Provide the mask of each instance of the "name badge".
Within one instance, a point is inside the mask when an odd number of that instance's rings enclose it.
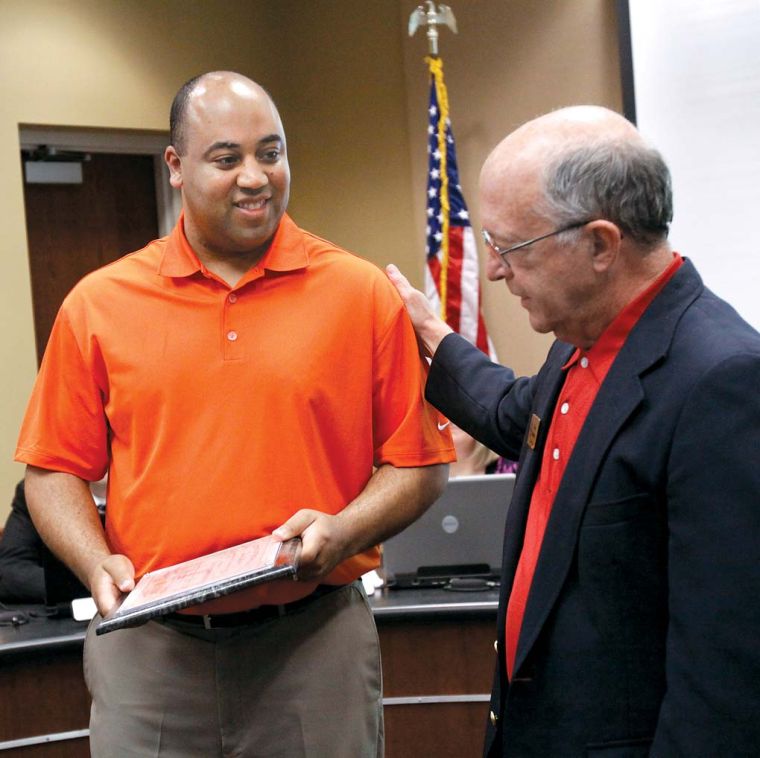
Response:
[[[541,420],[536,414],[532,414],[529,427],[527,443],[530,449],[535,450],[536,443],[540,426]]]

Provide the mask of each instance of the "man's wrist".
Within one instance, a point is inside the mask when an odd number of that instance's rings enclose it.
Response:
[[[441,341],[454,331],[446,322],[438,318],[432,318],[427,320],[418,333],[425,349],[431,357],[434,355]]]

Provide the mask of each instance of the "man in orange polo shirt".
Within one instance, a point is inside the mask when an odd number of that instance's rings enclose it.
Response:
[[[455,423],[501,455],[520,458],[518,478],[506,522],[495,675],[485,749],[488,756],[747,756],[756,754],[760,740],[757,705],[760,700],[760,566],[757,557],[760,540],[760,335],[705,287],[691,262],[672,251],[667,239],[672,213],[670,174],[662,159],[624,118],[603,108],[576,106],[531,121],[504,139],[488,158],[481,173],[481,208],[490,280],[503,280],[527,311],[533,329],[558,337],[537,376],[517,378],[511,370],[491,363],[443,324],[394,266],[388,272],[405,301],[422,342],[433,357],[425,395]]]
[[[91,745],[93,756],[200,755],[376,756],[382,753],[382,694],[376,631],[358,576],[378,565],[378,543],[408,525],[442,492],[453,450],[448,430],[440,431],[437,414],[422,398],[426,369],[401,300],[380,269],[298,228],[286,214],[290,181],[284,130],[273,102],[257,84],[232,72],[214,72],[190,80],[177,94],[171,110],[171,146],[165,151],[173,186],[182,190],[183,214],[172,234],[87,276],[70,292],[57,318],[20,435],[16,458],[28,464],[25,492],[41,535],[90,587],[101,615],[145,572],[267,534],[303,538],[299,579],[244,591],[144,626],[96,637],[91,626],[85,645],[85,673],[92,696]],[[104,534],[86,484],[109,470],[107,521]]]

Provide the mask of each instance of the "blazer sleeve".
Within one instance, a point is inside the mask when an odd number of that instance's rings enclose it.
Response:
[[[755,755],[760,743],[760,721],[756,715],[760,694],[760,601],[760,426],[760,354],[746,354],[732,356],[706,371],[686,397],[674,432],[667,481],[669,621],[666,660],[667,685],[652,751],[652,755]]]
[[[527,425],[534,392],[534,378],[517,378],[511,369],[492,362],[484,353],[457,334],[449,334],[440,344],[433,358],[426,387],[426,398],[448,418],[462,429],[499,454],[514,460],[519,457],[523,437]]]

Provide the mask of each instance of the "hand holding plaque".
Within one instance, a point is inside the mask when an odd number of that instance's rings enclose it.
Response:
[[[261,583],[296,575],[301,544],[300,537],[283,542],[271,536],[265,536],[251,541],[147,573],[138,581],[135,587],[97,626],[96,633],[101,634],[118,629],[142,624],[153,618],[206,602]]]

